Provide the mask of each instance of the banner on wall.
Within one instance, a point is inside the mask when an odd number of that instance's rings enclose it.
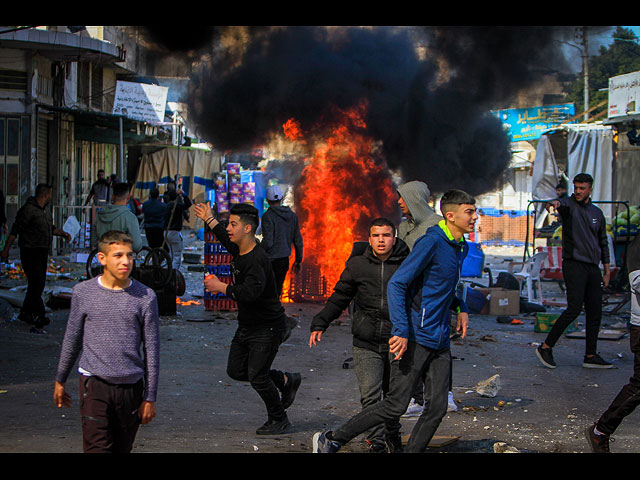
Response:
[[[545,131],[558,126],[570,119],[575,115],[575,104],[567,104],[551,105],[527,108],[517,108],[493,111],[492,113],[501,121],[512,142],[535,140],[540,138]]]

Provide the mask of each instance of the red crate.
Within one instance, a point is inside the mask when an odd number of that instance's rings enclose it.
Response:
[[[205,310],[212,311],[237,311],[237,302],[233,300],[226,298],[222,298],[220,299],[208,299],[204,300]]]

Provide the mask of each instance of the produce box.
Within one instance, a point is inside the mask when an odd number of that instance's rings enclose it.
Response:
[[[548,333],[551,329],[560,315],[560,314],[543,313],[540,312],[536,313],[536,317],[534,325],[534,331],[538,333]],[[565,331],[567,333],[574,332],[578,330],[578,323],[577,319],[569,325]]]

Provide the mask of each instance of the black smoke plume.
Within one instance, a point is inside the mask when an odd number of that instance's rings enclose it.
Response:
[[[198,126],[200,136],[222,151],[252,148],[266,142],[289,118],[295,118],[309,136],[331,120],[333,108],[346,109],[364,100],[368,103],[367,131],[380,143],[382,156],[391,169],[400,173],[403,181],[423,180],[437,193],[456,187],[475,195],[494,189],[510,160],[510,142],[500,123],[488,110],[537,80],[542,64],[548,69],[556,60],[557,36],[562,29],[554,27],[306,27],[261,28],[249,39],[240,61],[231,64],[224,55],[205,65],[193,79],[195,87],[190,97],[190,115]],[[423,46],[424,56],[419,55],[418,44]]]

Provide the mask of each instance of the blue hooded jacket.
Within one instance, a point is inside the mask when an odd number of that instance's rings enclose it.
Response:
[[[463,301],[456,297],[456,288],[460,278],[461,267],[468,250],[468,244],[462,238],[459,242],[454,239],[444,221],[440,221],[438,225],[429,228],[424,235],[417,239],[411,252],[389,281],[387,292],[390,317],[393,324],[392,335],[406,338],[423,346],[437,350],[448,348],[450,344],[449,337],[451,310],[467,312],[467,308]]]

